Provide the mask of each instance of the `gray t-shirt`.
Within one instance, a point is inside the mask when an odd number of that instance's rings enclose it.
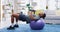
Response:
[[[36,19],[40,19],[41,18],[37,15],[33,14],[32,16]],[[29,15],[25,15],[28,16],[29,18]]]
[[[37,15],[33,14],[33,16],[35,19],[39,19],[41,18]]]

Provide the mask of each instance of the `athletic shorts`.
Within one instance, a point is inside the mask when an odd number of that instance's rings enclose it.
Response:
[[[30,20],[29,16],[21,14],[19,16],[19,20],[24,21],[22,22],[27,21],[25,22],[30,23],[31,19]]]

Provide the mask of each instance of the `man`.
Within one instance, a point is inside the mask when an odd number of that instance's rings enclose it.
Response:
[[[25,21],[27,22],[25,23],[31,23],[29,22],[35,20],[36,21],[40,18],[45,18],[46,15],[43,13],[39,13],[39,15],[37,15],[33,14],[30,10],[28,13],[28,15],[24,15],[22,12],[19,14],[12,14],[11,17],[11,24],[13,24],[6,29],[14,29],[19,27],[18,24],[18,20]],[[14,17],[16,20],[16,24],[14,26]]]

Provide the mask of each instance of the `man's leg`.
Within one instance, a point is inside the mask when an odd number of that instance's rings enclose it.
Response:
[[[13,14],[12,17],[14,15],[15,20],[16,18],[16,25],[15,23],[14,27],[16,27],[16,28],[20,26],[18,26],[19,14]],[[11,20],[12,22],[13,17]]]
[[[8,28],[6,29],[14,29],[14,26],[17,27],[18,23],[18,20],[19,14],[12,14],[11,19],[11,23],[12,25]],[[14,25],[14,18],[16,19],[16,25]]]

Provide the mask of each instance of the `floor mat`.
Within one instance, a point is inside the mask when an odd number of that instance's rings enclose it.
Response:
[[[8,27],[6,27],[2,29],[0,29],[0,32],[60,32],[60,25],[56,25],[46,24],[43,30],[32,30],[29,25],[30,24],[21,24],[20,23],[19,28],[17,28],[14,30],[9,30],[5,29]]]

